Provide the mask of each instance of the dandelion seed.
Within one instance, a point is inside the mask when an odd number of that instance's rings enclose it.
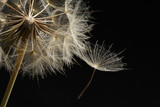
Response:
[[[88,46],[87,51],[83,52],[85,51],[79,53],[80,58],[83,60],[89,65],[95,69],[99,70],[100,71],[117,71],[124,70],[124,65],[126,64],[122,63],[122,58],[124,57],[119,57],[117,56],[123,52],[123,51],[120,52],[116,54],[116,53],[110,51],[111,47],[111,45],[107,51],[104,47],[104,44],[100,45],[97,44],[97,41],[93,48],[92,50],[91,46]]]
[[[104,47],[104,44],[101,45],[101,46],[97,44],[97,41],[95,45],[94,44],[93,50],[89,44],[87,50],[88,51],[78,52],[77,55],[89,65],[93,68],[94,68],[94,70],[89,82],[88,83],[84,89],[82,91],[78,97],[79,100],[83,94],[90,84],[92,80],[96,70],[103,71],[108,71],[113,72],[117,71],[124,70],[124,68],[125,64],[121,62],[123,57],[119,57],[117,56],[123,52],[123,51],[117,54],[113,52],[110,51],[111,45],[107,51]]]

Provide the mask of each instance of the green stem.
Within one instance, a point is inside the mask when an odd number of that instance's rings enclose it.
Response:
[[[91,83],[93,79],[96,69],[95,68],[90,79],[88,83],[85,87],[77,98],[78,99],[82,98],[81,97],[84,93]]]
[[[17,53],[18,55],[16,59],[15,65],[13,71],[12,70],[12,74],[11,76],[6,90],[0,106],[1,107],[6,107],[8,101],[12,90],[16,79],[18,74],[23,60],[25,53],[26,50],[28,45],[28,41],[30,36],[30,32],[29,31],[25,31],[23,32],[22,30],[22,40],[19,48]]]

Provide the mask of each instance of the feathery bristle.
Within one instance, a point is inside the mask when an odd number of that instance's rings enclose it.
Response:
[[[87,50],[82,52],[78,52],[77,55],[89,65],[95,69],[99,70],[100,71],[117,71],[124,70],[124,68],[125,64],[123,63],[122,62],[122,58],[124,57],[118,57],[118,56],[121,52],[116,54],[116,53],[110,51],[111,45],[107,51],[104,47],[104,44],[100,45],[99,46],[96,41],[96,44],[95,43],[94,47],[92,47],[89,45],[87,46]]]

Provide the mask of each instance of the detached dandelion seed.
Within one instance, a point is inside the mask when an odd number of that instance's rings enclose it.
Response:
[[[27,74],[33,77],[40,75],[43,79],[48,72],[46,71],[56,73],[57,71],[64,74],[64,64],[69,66],[73,63],[74,55],[81,57],[85,61],[92,67],[99,70],[105,71],[110,70],[114,71],[121,70],[123,64],[118,65],[111,61],[120,62],[120,59],[116,59],[113,55],[110,60],[105,56],[106,54],[93,52],[98,49],[97,45],[91,54],[85,54],[89,51],[86,47],[89,43],[88,38],[85,34],[91,31],[93,25],[88,23],[90,16],[90,12],[88,12],[88,7],[80,0],[0,0],[0,66],[4,66],[7,70],[12,72],[4,97],[1,104],[1,107],[5,107],[6,106],[13,87],[17,76],[19,74],[19,70],[23,75]],[[106,59],[110,61],[110,64]],[[102,61],[103,63],[99,62]]]
[[[120,52],[116,54],[117,53],[111,52],[110,48],[111,50],[112,44],[108,49],[108,50],[105,49],[104,44],[104,43],[101,45],[100,45],[96,42],[93,48],[92,50],[92,48],[89,44],[87,47],[87,51],[79,52],[79,57],[83,60],[89,65],[93,68],[98,70],[101,71],[111,71],[115,72],[117,71],[124,70],[124,68],[123,68],[125,64],[123,63],[122,62],[122,58],[124,57],[118,57],[118,55],[120,55],[123,51]]]
[[[103,71],[107,71],[116,72],[121,70],[125,70],[124,69],[125,64],[121,62],[123,57],[119,57],[117,56],[123,52],[123,51],[120,52],[116,54],[116,53],[110,51],[110,49],[112,45],[111,45],[107,51],[104,47],[104,42],[102,45],[98,45],[97,41],[93,48],[89,45],[88,44],[87,51],[83,52],[79,52],[77,53],[79,57],[83,60],[94,69],[91,77],[90,80],[86,86],[82,91],[78,97],[79,100],[83,94],[90,84],[92,80],[96,70]]]

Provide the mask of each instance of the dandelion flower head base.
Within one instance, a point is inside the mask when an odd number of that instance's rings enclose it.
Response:
[[[33,24],[35,20],[34,19],[34,18],[30,16],[26,16],[25,19],[28,23],[28,25],[29,25]]]

